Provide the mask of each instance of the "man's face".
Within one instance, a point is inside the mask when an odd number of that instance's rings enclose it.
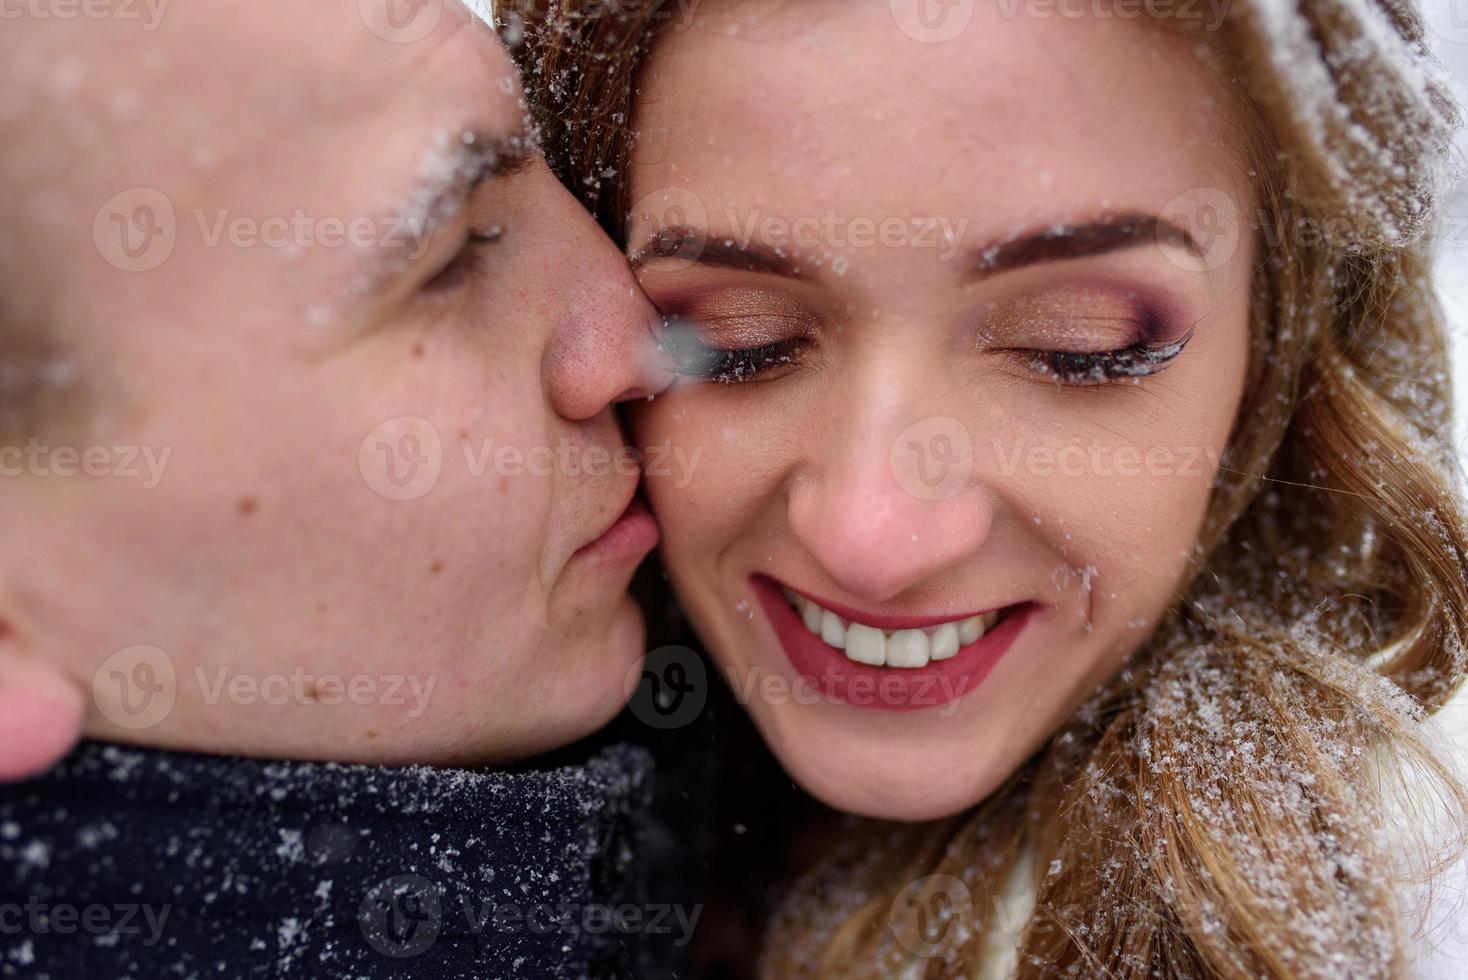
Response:
[[[643,646],[642,621],[625,588],[657,532],[636,506],[626,515],[639,475],[610,405],[660,389],[653,317],[617,253],[555,180],[526,138],[517,77],[487,28],[450,5],[422,4],[404,24],[363,12],[372,5],[264,1],[247,4],[174,4],[154,26],[119,20],[30,21],[6,27],[0,150],[0,269],[4,269],[0,447],[0,656],[13,678],[56,667],[84,697],[88,735],[206,751],[373,762],[497,762],[541,751],[589,733],[614,715]]]

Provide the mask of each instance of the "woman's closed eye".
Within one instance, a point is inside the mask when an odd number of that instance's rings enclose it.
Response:
[[[1130,380],[1134,383],[1163,371],[1180,356],[1192,339],[1195,332],[1191,329],[1176,339],[1157,339],[1158,335],[1141,324],[1133,326],[1134,339],[1122,345],[1103,349],[1089,349],[1072,347],[1014,346],[997,349],[1010,354],[1038,376],[1056,383],[1074,386],[1092,386]]]
[[[727,384],[772,380],[798,367],[808,354],[818,318],[791,297],[759,290],[735,289],[663,303],[664,325],[660,344],[675,363],[677,372],[684,377]]]
[[[672,359],[680,376],[728,384],[759,380],[769,380],[797,365],[807,343],[805,336],[777,336],[783,327],[788,331],[789,324],[765,321],[755,330],[739,330],[741,334],[755,333],[770,338],[756,344],[744,346],[725,346],[708,342],[704,337],[720,333],[707,321],[697,321],[684,317],[665,317],[661,341],[662,348]]]
[[[799,365],[805,342],[799,338],[748,348],[728,349],[708,346],[697,339],[695,328],[669,323],[663,347],[673,358],[679,374],[686,377],[728,384],[771,379]],[[1072,386],[1091,386],[1130,379],[1138,380],[1161,372],[1180,354],[1192,337],[1191,332],[1179,342],[1154,347],[1139,341],[1123,348],[1104,351],[1038,350],[1013,350],[1037,376]]]
[[[1138,380],[1161,372],[1180,354],[1192,336],[1190,332],[1182,341],[1162,346],[1151,346],[1139,341],[1127,347],[1109,351],[1091,352],[1057,351],[1017,351],[1027,356],[1029,367],[1038,374],[1052,378],[1059,383],[1080,386],[1096,385],[1129,379]]]
[[[1128,381],[1135,383],[1166,369],[1184,351],[1193,337],[1194,329],[1180,327],[1157,307],[1126,293],[1118,296],[1105,291],[1084,290],[1025,298],[999,307],[983,319],[980,329],[980,348],[1008,356],[1036,375],[1057,384],[1081,387]]]
[[[990,309],[981,319],[976,354],[994,354],[1005,358],[1040,380],[1067,386],[1086,387],[1129,381],[1135,383],[1163,371],[1180,356],[1193,337],[1192,329],[1179,329],[1152,307],[1090,294],[1079,302],[1075,296],[1026,299]],[[666,316],[662,344],[683,377],[727,384],[774,380],[798,369],[810,356],[819,341],[807,317],[787,311],[741,309],[742,304],[724,304],[703,312],[693,305],[688,312]]]

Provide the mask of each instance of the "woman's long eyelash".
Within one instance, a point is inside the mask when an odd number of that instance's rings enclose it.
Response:
[[[754,380],[760,375],[780,366],[794,363],[802,340],[796,339],[783,341],[752,348],[727,350],[707,347],[691,351],[686,348],[680,351],[664,346],[673,355],[679,375],[702,379],[724,384],[736,384]]]
[[[1126,347],[1110,351],[1082,352],[1029,350],[1020,352],[1028,358],[1030,367],[1041,375],[1052,378],[1058,383],[1081,386],[1103,384],[1131,379],[1136,380],[1159,373],[1180,355],[1194,335],[1190,329],[1181,339],[1167,345],[1150,345],[1140,340]]]
[[[455,257],[423,286],[424,293],[439,295],[451,292],[475,278],[483,269],[486,248],[503,238],[504,229],[497,225],[482,232],[470,232]]]
[[[701,340],[696,326],[681,318],[671,317],[665,319],[660,347],[672,358],[679,376],[727,384],[736,384],[757,380],[759,376],[796,362],[805,342],[804,337],[794,337],[746,348],[721,348],[709,346]]]
[[[661,347],[673,358],[678,375],[726,384],[735,384],[758,380],[762,375],[797,362],[806,338],[796,337],[747,348],[716,348],[703,343],[695,326],[684,319],[673,317],[665,320]],[[1148,344],[1144,339],[1116,350],[1087,352],[1027,349],[1015,349],[1013,353],[1023,356],[1032,370],[1059,383],[1075,386],[1093,386],[1131,379],[1135,381],[1161,372],[1180,355],[1194,335],[1190,331],[1178,340],[1164,345]]]

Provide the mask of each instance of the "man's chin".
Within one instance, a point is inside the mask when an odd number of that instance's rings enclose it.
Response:
[[[587,655],[576,659],[586,665],[586,677],[590,679],[583,693],[585,703],[592,705],[585,717],[583,736],[591,734],[605,726],[623,710],[641,678],[641,667],[647,652],[645,619],[637,602],[628,594],[624,594],[611,615],[598,630],[584,631]]]
[[[561,634],[567,638],[550,641],[542,651],[547,663],[554,663],[555,679],[550,681],[542,715],[520,757],[544,754],[596,734],[622,712],[641,678],[641,668],[646,652],[645,621],[639,605],[626,593],[605,616],[579,619],[574,629]]]

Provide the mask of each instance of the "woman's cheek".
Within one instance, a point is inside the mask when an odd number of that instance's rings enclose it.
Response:
[[[678,393],[670,392],[632,409],[629,414],[633,440],[642,457],[644,491],[662,528],[662,552],[666,559],[675,559],[676,553],[707,531],[707,522],[696,521],[709,465],[713,462],[698,419],[690,415]],[[696,459],[695,463],[685,469],[679,468],[680,450],[684,460]],[[706,513],[706,518],[713,519],[715,513]]]
[[[1058,563],[1050,575],[1058,596],[1075,588],[1088,592],[1088,605],[1099,627],[1151,616],[1165,606],[1186,569],[1210,499],[1216,452],[1186,431],[1155,431],[1146,443],[1117,438],[1042,442],[1030,434],[1027,452],[996,471],[994,487],[1005,500],[1003,506],[1043,542]]]
[[[777,441],[789,431],[779,426],[768,438],[759,435],[749,423],[766,413],[759,405],[733,410],[723,391],[707,391],[703,385],[667,394],[632,411],[633,436],[643,456],[646,491],[664,530],[664,554],[705,553],[751,530],[769,493],[771,461],[781,456]]]

